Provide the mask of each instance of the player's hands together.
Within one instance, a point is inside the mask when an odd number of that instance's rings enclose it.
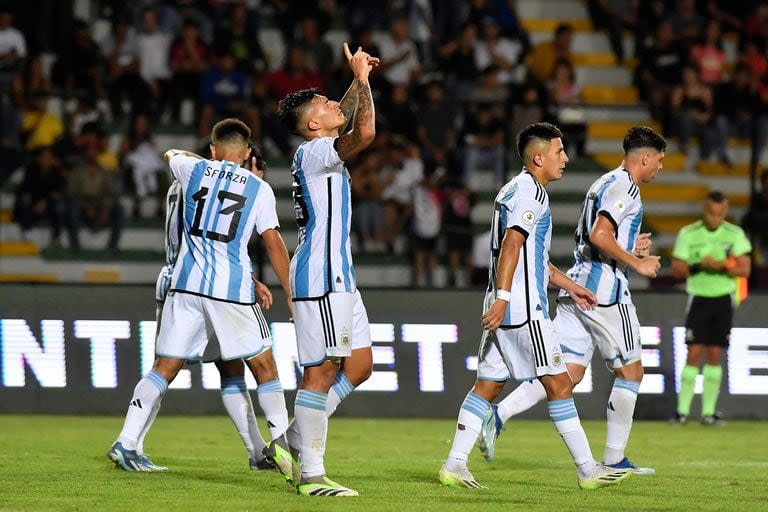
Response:
[[[660,257],[655,255],[649,255],[639,260],[639,263],[634,270],[641,275],[651,278],[655,278],[660,267]]]
[[[363,51],[360,46],[353,55],[346,41],[343,45],[344,53],[356,79],[367,80],[370,72],[373,68],[378,66],[380,62],[380,58],[373,57],[369,54]]]
[[[484,313],[481,318],[483,329],[490,331],[496,330],[502,324],[508,304],[508,302],[500,299],[497,299]]]
[[[649,256],[651,248],[653,244],[651,237],[651,233],[642,233],[638,235],[635,244],[634,255],[639,258],[643,258]]]
[[[258,280],[254,279],[255,288],[257,300],[258,303],[262,309],[268,310],[271,306],[273,302],[273,298],[271,292],[267,286]]]
[[[703,268],[716,271],[722,271],[725,265],[725,261],[716,259],[710,256],[704,256],[699,264]]]
[[[574,285],[571,289],[567,290],[569,295],[579,307],[582,311],[594,310],[598,303],[596,296],[589,290],[579,285]]]

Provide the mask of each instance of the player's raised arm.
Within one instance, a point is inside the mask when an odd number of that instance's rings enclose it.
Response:
[[[515,228],[507,228],[501,244],[498,262],[496,286],[497,297],[493,304],[483,313],[482,320],[483,328],[490,331],[497,329],[503,321],[509,301],[509,295],[515,271],[519,258],[521,249],[525,243],[526,236]]]
[[[198,159],[203,159],[203,157],[198,155],[195,153],[189,151],[178,149],[168,149],[164,154],[164,158],[166,162],[170,162],[171,158],[177,155],[181,155],[190,157]]]
[[[335,145],[337,153],[342,160],[347,160],[366,148],[373,140],[375,136],[375,113],[371,90],[368,79],[370,71],[378,64],[379,60],[364,52],[359,48],[353,55],[345,42],[344,47],[345,54],[353,72],[354,78],[353,82],[342,101],[340,106],[345,116],[349,121],[348,111],[354,118],[351,130],[341,135],[336,141]]]

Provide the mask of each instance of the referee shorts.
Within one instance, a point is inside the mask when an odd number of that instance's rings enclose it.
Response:
[[[689,296],[686,318],[686,344],[692,344],[711,345],[725,347],[729,347],[730,335],[733,318],[733,304],[731,294],[718,297]]]

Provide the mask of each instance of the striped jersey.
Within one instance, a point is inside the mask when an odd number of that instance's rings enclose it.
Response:
[[[252,268],[247,249],[248,242],[254,230],[260,234],[269,229],[279,228],[273,191],[267,183],[234,162],[200,159],[184,155],[175,155],[169,161],[172,174],[181,184],[183,198],[182,211],[183,234],[177,261],[174,266],[171,290],[199,295],[217,300],[250,305],[256,302],[255,288],[252,279]]]
[[[156,286],[156,300],[160,301],[164,301],[171,284],[171,280],[174,266],[178,256],[183,235],[183,228],[182,215],[183,209],[178,207],[183,202],[182,188],[179,181],[174,181],[170,186],[166,195],[166,213],[164,237],[166,260],[166,265],[161,269]]]
[[[297,150],[292,163],[294,209],[298,226],[298,245],[291,260],[290,269],[290,281],[294,299],[309,299],[321,297],[331,292],[355,292],[356,280],[352,261],[350,237],[351,219],[351,198],[350,175],[334,147],[335,137],[321,137],[304,142]]]
[[[496,197],[491,227],[491,256],[489,272],[489,281],[483,310],[487,310],[496,298],[498,261],[503,239],[508,229],[513,229],[521,233],[526,237],[515,268],[511,289],[511,297],[501,327],[520,327],[533,320],[549,319],[547,288],[549,280],[549,253],[551,242],[552,226],[548,194],[531,173],[525,169],[501,189]]]
[[[589,240],[589,235],[599,214],[605,216],[613,225],[618,245],[630,252],[634,251],[636,240],[640,231],[643,215],[643,209],[639,189],[625,169],[620,167],[601,176],[588,190],[579,218],[575,235],[574,264],[566,274],[577,283],[593,292],[601,306],[632,302],[628,284],[627,267],[601,253]],[[566,296],[565,292],[561,291],[559,296]]]

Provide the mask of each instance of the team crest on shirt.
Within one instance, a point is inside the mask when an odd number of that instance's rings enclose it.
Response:
[[[554,354],[553,359],[553,366],[560,366],[562,362],[562,359],[560,354]]]
[[[617,200],[615,204],[615,208],[619,211],[621,212],[622,211],[626,208],[626,205],[624,201],[622,200]]]
[[[529,210],[523,213],[522,218],[523,222],[528,225],[531,226],[534,224],[535,220],[535,216],[533,212]]]
[[[346,330],[342,332],[341,339],[341,345],[347,347],[345,346],[349,346],[350,342],[350,339],[349,334]]]

